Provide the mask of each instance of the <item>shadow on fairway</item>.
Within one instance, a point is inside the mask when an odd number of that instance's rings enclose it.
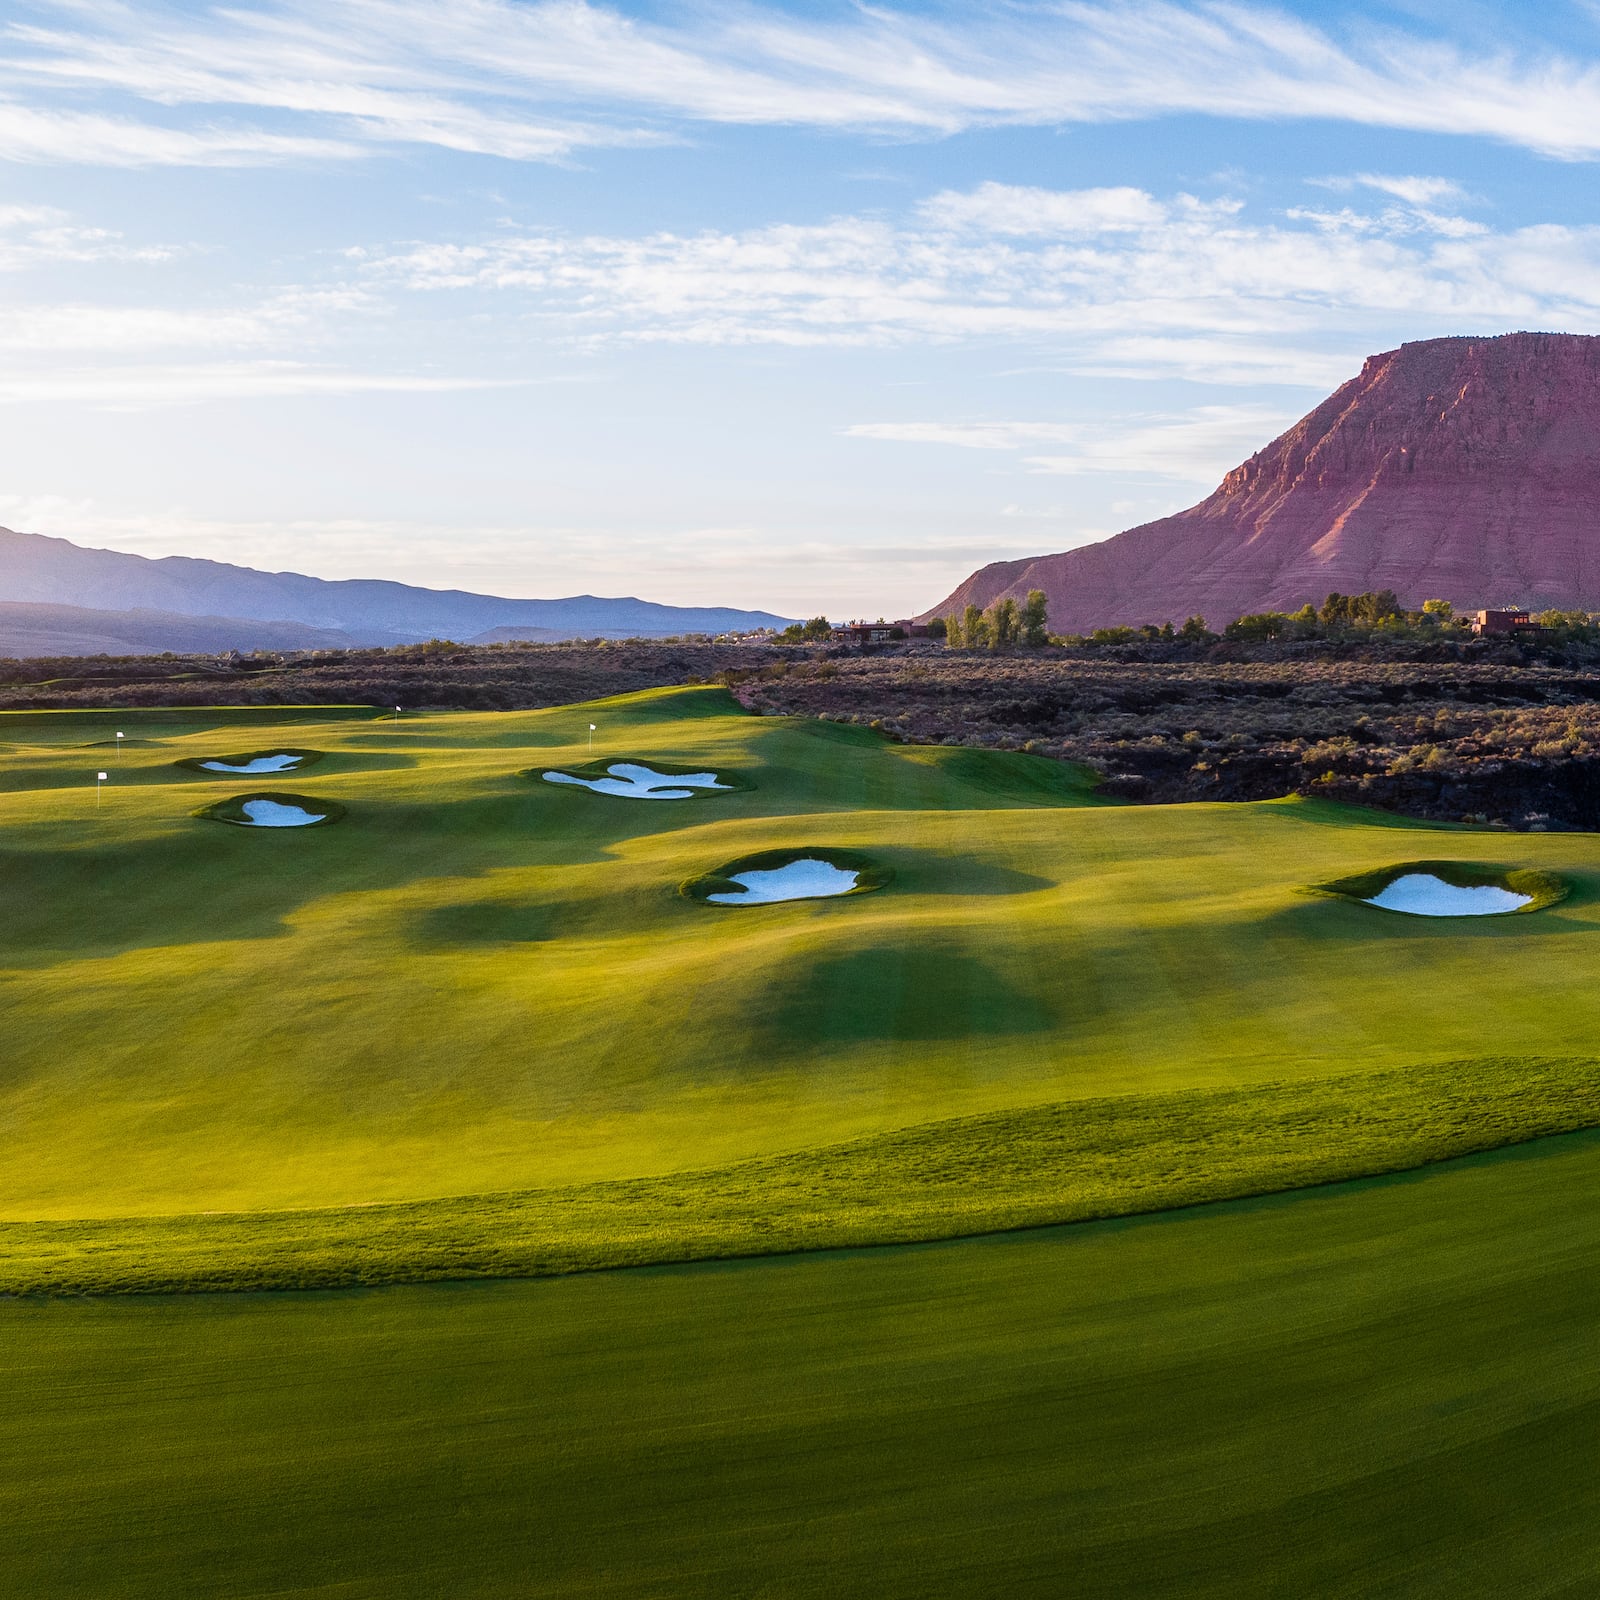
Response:
[[[328,891],[329,829],[280,830],[287,837],[265,837],[275,830],[221,829],[194,822],[192,831],[103,848],[0,854],[0,961],[8,965],[35,965],[161,946],[274,937],[286,931],[287,918]],[[241,852],[274,850],[273,859],[259,858],[252,871],[242,870]]]
[[[1057,887],[1057,880],[969,856],[933,850],[873,847],[873,853],[894,871],[894,888],[903,893],[943,896],[986,897],[1030,894]]]
[[[1018,987],[995,965],[978,957],[966,943],[926,938],[909,940],[901,930],[881,942],[846,951],[796,959],[776,976],[758,1012],[747,1019],[760,1040],[756,1055],[792,1056],[835,1044],[1012,1037],[1049,1032],[1059,1020],[1045,997]]]
[[[410,936],[418,948],[437,951],[464,945],[536,944],[609,931],[615,919],[610,906],[595,899],[530,901],[525,894],[519,897],[506,896],[432,907],[418,916]]]

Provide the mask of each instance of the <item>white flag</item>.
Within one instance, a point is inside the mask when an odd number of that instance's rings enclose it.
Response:
[[[107,781],[109,775],[105,772],[98,772],[97,777],[98,781]]]
[[[597,725],[593,724],[589,724],[589,730],[592,732],[597,730]]]

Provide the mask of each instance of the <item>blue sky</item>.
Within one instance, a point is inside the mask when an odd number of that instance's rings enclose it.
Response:
[[[0,523],[150,555],[201,554],[263,567],[545,596],[584,592],[869,617],[923,608],[984,561],[1068,548],[1187,505],[1379,350],[1413,338],[1534,328],[1600,332],[1600,3],[1196,4],[609,6],[566,0],[303,0],[230,7],[10,0],[0,8]]]

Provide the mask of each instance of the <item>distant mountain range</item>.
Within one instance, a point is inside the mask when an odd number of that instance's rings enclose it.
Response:
[[[436,637],[482,643],[516,639],[551,641],[576,638],[666,637],[688,633],[718,633],[784,626],[791,620],[771,613],[722,607],[677,607],[628,598],[511,599],[453,590],[440,591],[380,580],[325,580],[294,573],[271,573],[199,558],[152,558],[79,546],[67,540],[0,529],[0,656],[323,648],[401,644]]]
[[[49,656],[134,655],[265,650],[275,651],[349,648],[356,642],[345,633],[286,622],[261,622],[229,617],[197,616],[143,609],[121,611],[32,603],[0,602],[0,657],[20,658]]]
[[[1072,551],[985,566],[924,617],[1044,590],[1053,630],[1068,632],[1205,617],[1216,628],[1244,613],[1296,609],[1330,594],[1392,589],[1411,607],[1435,597],[1465,608],[1519,605],[1600,611],[1600,336],[1520,333],[1490,338],[1448,338],[1412,343],[1368,359],[1360,373],[1269,446],[1229,473],[1213,494],[1193,508]]]

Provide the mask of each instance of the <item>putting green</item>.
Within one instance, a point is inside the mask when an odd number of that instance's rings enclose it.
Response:
[[[1600,1274],[1600,1141],[1581,1134],[1397,1179],[1113,1223],[932,1246],[523,1282],[327,1293],[0,1303],[0,1552],[6,1592],[34,1600],[230,1600],[269,1595],[391,1600],[785,1596],[785,1600],[1160,1596],[1164,1600],[1504,1600],[1593,1594],[1600,1518]]]
[[[894,746],[864,729],[745,716],[722,690],[663,691],[545,712],[380,719],[358,712],[273,713],[273,737],[320,751],[315,793],[345,808],[339,827],[273,830],[215,827],[191,815],[239,784],[173,764],[185,756],[248,746],[249,711],[0,718],[0,1002],[9,1021],[0,1102],[9,1158],[0,1167],[0,1286],[96,1288],[353,1281],[531,1271],[945,1234],[1142,1209],[1386,1170],[1600,1121],[1590,1041],[1600,1014],[1586,943],[1600,924],[1600,843],[1586,836],[1442,832],[1323,803],[1138,808],[1097,804],[1088,775],[1022,754]],[[1387,916],[1306,888],[1426,855],[1556,872],[1572,893],[1539,914],[1445,926]],[[734,860],[804,849],[859,852],[891,874],[879,892],[712,915],[677,887]],[[746,774],[750,786],[701,805],[624,805],[517,774],[585,764],[590,721],[602,745],[643,761]],[[89,747],[116,728],[160,742],[123,753],[97,806]]]

